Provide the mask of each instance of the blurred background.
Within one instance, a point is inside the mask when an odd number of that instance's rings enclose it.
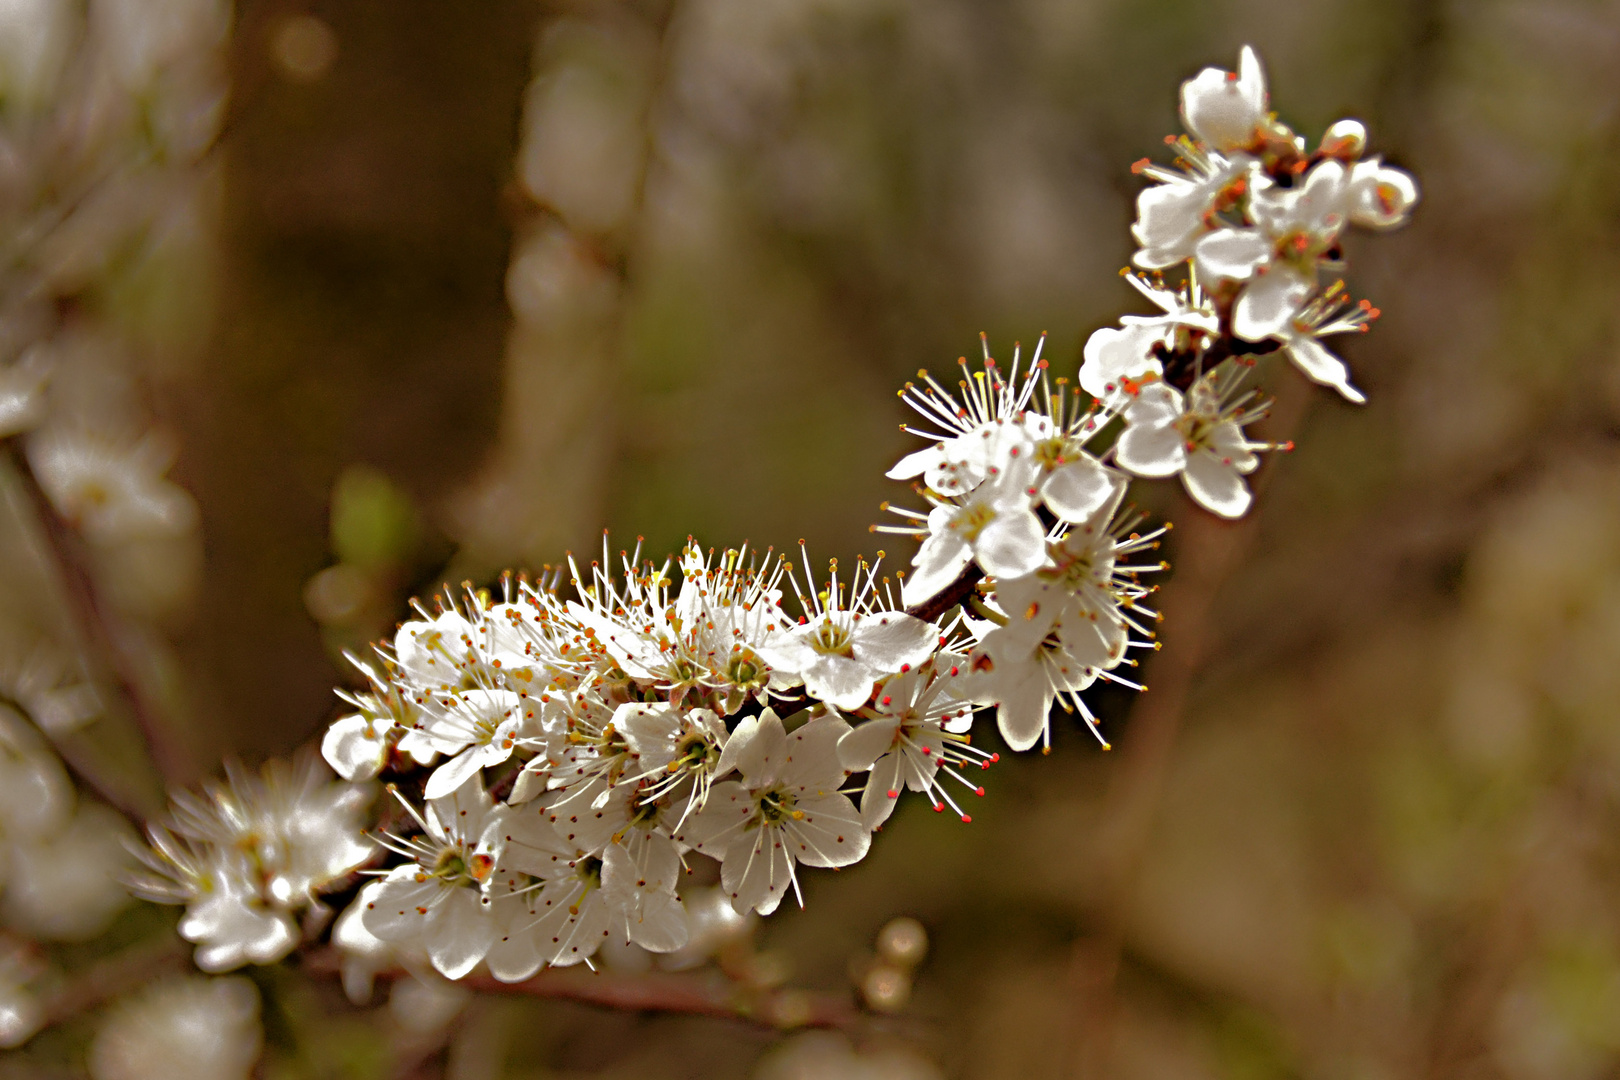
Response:
[[[134,685],[166,779],[180,783],[307,744],[336,712],[341,652],[393,628],[409,595],[599,549],[604,527],[619,545],[807,545],[814,560],[872,550],[879,502],[907,494],[881,474],[909,446],[895,390],[920,367],[945,369],[985,334],[1000,359],[1044,333],[1054,373],[1072,375],[1088,333],[1142,306],[1125,282],[1138,157],[1163,155],[1181,80],[1253,43],[1268,67],[1274,109],[1312,139],[1341,115],[1366,121],[1374,150],[1418,175],[1425,198],[1406,231],[1350,242],[1350,284],[1386,314],[1345,352],[1371,403],[1359,409],[1270,371],[1280,401],[1269,435],[1299,446],[1266,465],[1257,512],[1242,526],[1218,525],[1177,496],[1152,508],[1174,521],[1161,651],[1143,667],[1153,694],[1099,697],[1109,754],[1072,718],[1057,718],[1053,754],[1002,760],[967,826],[908,801],[856,868],[806,877],[807,906],[766,920],[759,947],[799,985],[839,990],[862,978],[877,931],[895,915],[917,916],[933,941],[902,1010],[854,1035],[781,1036],[736,1022],[609,1013],[558,1002],[475,999],[433,1052],[401,1063],[360,1015],[264,969],[265,1076],[666,1077],[1571,1078],[1620,1076],[1620,3],[1603,0],[579,0],[239,2],[232,13],[198,0],[125,0],[121,32],[142,40],[183,19],[212,28],[175,46],[201,73],[163,59],[164,98],[208,113],[213,138],[128,182],[165,194],[119,257],[51,278],[58,368],[116,352],[198,512],[192,533],[102,559],[122,628],[98,677]],[[0,1061],[0,1077],[77,1075],[88,1027],[64,1025]],[[6,541],[8,606],[49,611],[72,582],[40,585],[14,496]],[[141,799],[158,787],[106,718],[78,738]],[[13,106],[50,39],[32,36],[1,60]],[[40,6],[7,0],[0,25]]]

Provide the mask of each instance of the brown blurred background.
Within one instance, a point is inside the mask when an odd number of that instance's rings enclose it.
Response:
[[[1060,717],[1053,755],[1002,763],[970,827],[906,807],[858,868],[810,876],[807,911],[779,913],[764,932],[806,985],[846,986],[846,968],[891,914],[917,914],[936,939],[897,1037],[922,1047],[950,1076],[1592,1078],[1620,1076],[1620,364],[1615,345],[1620,215],[1620,4],[1584,0],[1287,3],[1265,0],[681,0],[611,3],[245,0],[236,11],[213,336],[155,404],[184,447],[174,475],[198,497],[207,552],[199,607],[177,635],[185,741],[200,772],[230,751],[256,758],[305,743],[334,711],[335,651],[392,625],[410,592],[597,548],[603,527],[620,543],[808,546],[815,559],[870,549],[880,500],[906,494],[881,474],[906,445],[894,390],[921,365],[941,369],[988,337],[1000,358],[1046,331],[1054,372],[1071,375],[1086,335],[1141,304],[1116,274],[1129,258],[1135,158],[1161,154],[1182,78],[1257,46],[1281,116],[1312,137],[1343,114],[1368,122],[1374,148],[1420,177],[1425,199],[1407,231],[1351,244],[1351,285],[1387,313],[1347,354],[1369,406],[1286,392],[1275,431],[1299,447],[1271,464],[1253,525],[1218,528],[1179,498],[1155,507],[1179,524],[1161,651],[1143,674],[1167,698],[1101,695],[1112,755]],[[483,1076],[746,1076],[766,1037],[740,1026],[491,1001],[467,1022],[494,1051]],[[311,1052],[300,1068],[334,1077],[350,1067]]]

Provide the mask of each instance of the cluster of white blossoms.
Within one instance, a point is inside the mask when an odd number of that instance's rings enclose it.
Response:
[[[1347,225],[1398,225],[1417,197],[1410,177],[1362,155],[1364,132],[1351,121],[1337,123],[1315,151],[1270,115],[1257,60],[1246,48],[1238,74],[1209,69],[1183,86],[1178,166],[1138,168],[1157,183],[1140,197],[1136,286],[1159,310],[1093,334],[1075,379],[1053,377],[1041,355],[969,368],[953,389],[927,375],[901,392],[928,443],[890,469],[927,503],[881,529],[921,540],[909,573],[881,578],[877,561],[814,574],[769,552],[686,550],[660,563],[632,553],[531,578],[508,575],[499,590],[448,593],[355,663],[367,681],[323,738],[323,757],[345,780],[237,777],[153,830],[147,895],[190,905],[181,927],[210,971],[283,956],[299,938],[294,916],[359,868],[369,875],[332,935],[339,948],[427,963],[452,980],[482,967],[503,982],[590,960],[606,944],[677,954],[703,931],[693,905],[713,894],[682,886],[697,859],[717,860],[721,894],[738,916],[771,914],[790,892],[802,904],[801,870],[856,863],[907,792],[958,816],[997,753],[980,745],[991,718],[1007,748],[1050,747],[1055,703],[1103,734],[1083,694],[1100,681],[1135,688],[1132,653],[1156,646],[1151,577],[1162,535],[1128,499],[1131,479],[1179,476],[1193,500],[1225,518],[1245,514],[1261,444],[1245,433],[1267,408],[1245,381],[1261,356],[1280,351],[1315,380],[1361,400],[1321,336],[1364,327],[1375,311],[1346,301],[1343,283],[1325,278]],[[371,846],[358,822],[371,779],[392,779]]]

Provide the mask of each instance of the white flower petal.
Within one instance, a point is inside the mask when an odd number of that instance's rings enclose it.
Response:
[[[1131,473],[1145,477],[1164,477],[1174,475],[1186,465],[1187,456],[1184,437],[1170,425],[1128,424],[1115,445],[1115,461]]]
[[[1019,576],[1033,571],[1045,561],[1045,532],[1034,512],[1002,514],[986,525],[977,538],[975,549],[979,563],[986,573],[994,577]]]
[[[837,749],[841,765],[852,773],[870,769],[876,760],[893,749],[900,724],[899,718],[884,716],[857,724],[840,738]]]
[[[890,479],[903,480],[913,479],[931,468],[938,468],[944,461],[946,455],[945,445],[941,443],[909,454],[896,463],[885,475]]]
[[[879,611],[863,617],[853,628],[851,646],[857,660],[885,675],[923,664],[933,653],[939,642],[939,631],[937,626],[902,612]]]
[[[442,764],[431,774],[424,788],[424,797],[430,800],[442,798],[454,792],[479,771],[482,766],[481,748],[476,746],[468,748],[449,761]]]
[[[763,915],[771,915],[792,888],[794,860],[785,847],[781,830],[775,826],[763,826],[736,837],[728,847],[722,861],[721,884],[739,915],[752,909]]]
[[[1047,476],[1041,488],[1041,496],[1047,507],[1061,520],[1080,524],[1116,497],[1124,482],[1123,478],[1087,454],[1082,453],[1079,457],[1060,466]]]
[[[362,714],[351,714],[334,721],[322,739],[322,753],[324,758],[340,776],[349,781],[362,781],[376,776],[386,762],[388,753],[387,735],[394,725],[390,719],[369,717]]]
[[[1348,400],[1354,403],[1365,403],[1365,396],[1349,382],[1349,370],[1344,361],[1328,349],[1317,339],[1307,334],[1298,334],[1288,341],[1285,347],[1289,357],[1298,368],[1312,380],[1335,389]]]
[[[1268,271],[1249,282],[1238,299],[1233,312],[1233,332],[1239,337],[1249,341],[1262,341],[1279,333],[1297,314],[1315,285],[1289,264],[1275,263],[1270,265]]]
[[[876,679],[871,667],[854,659],[836,655],[820,655],[815,663],[802,672],[806,692],[811,696],[841,709],[854,710],[864,704],[870,696]]]
[[[1225,464],[1210,453],[1198,453],[1190,456],[1182,477],[1187,492],[1196,502],[1217,515],[1230,519],[1240,518],[1245,514],[1253,497],[1235,465]]]
[[[869,831],[875,830],[890,817],[898,801],[898,796],[902,788],[900,773],[901,756],[897,753],[888,753],[874,762],[862,794],[860,807],[862,827]]]
[[[1227,228],[1213,232],[1199,240],[1195,249],[1198,274],[1201,280],[1212,282],[1223,279],[1245,281],[1252,277],[1258,268],[1266,264],[1271,259],[1271,242],[1260,230],[1251,228]]]
[[[870,835],[853,803],[841,793],[801,796],[793,809],[804,816],[785,819],[780,828],[792,857],[808,866],[837,867],[851,865],[864,857],[870,846]]]
[[[845,770],[838,752],[839,743],[850,730],[849,724],[835,714],[816,718],[801,726],[788,736],[785,752],[785,765],[780,774],[782,781],[803,791],[838,790],[845,778]]]
[[[1239,72],[1235,74],[1215,68],[1205,68],[1194,78],[1182,84],[1181,114],[1188,130],[1215,150],[1230,150],[1244,147],[1254,140],[1256,129],[1266,120],[1267,100],[1264,77],[1257,58],[1251,49],[1245,47],[1240,58]]]
[[[918,605],[940,592],[952,583],[972,559],[972,547],[954,531],[934,531],[924,541],[913,561],[913,570],[905,579],[902,590],[902,600],[908,606]]]
[[[464,976],[483,959],[499,933],[489,901],[472,888],[456,888],[440,901],[435,927],[426,943],[428,956],[436,969],[447,978],[454,980]]]

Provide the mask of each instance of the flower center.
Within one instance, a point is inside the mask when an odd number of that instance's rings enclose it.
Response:
[[[465,858],[462,848],[447,848],[440,852],[432,871],[432,876],[439,878],[449,885],[466,886],[482,882],[489,876],[494,866],[494,859],[487,854],[477,853]]]
[[[852,636],[848,628],[835,623],[830,619],[826,619],[811,636],[810,643],[816,651],[825,655],[836,655],[846,657],[853,657]]]
[[[988,524],[997,516],[994,508],[982,502],[975,502],[961,508],[950,520],[949,527],[958,532],[966,541],[973,542]]]
[[[750,687],[764,683],[764,674],[758,659],[752,651],[744,649],[730,659],[726,673],[727,681],[737,686]]]
[[[761,823],[768,825],[775,825],[788,818],[801,819],[803,813],[794,809],[796,802],[795,797],[785,789],[778,787],[759,796],[759,812]]]

